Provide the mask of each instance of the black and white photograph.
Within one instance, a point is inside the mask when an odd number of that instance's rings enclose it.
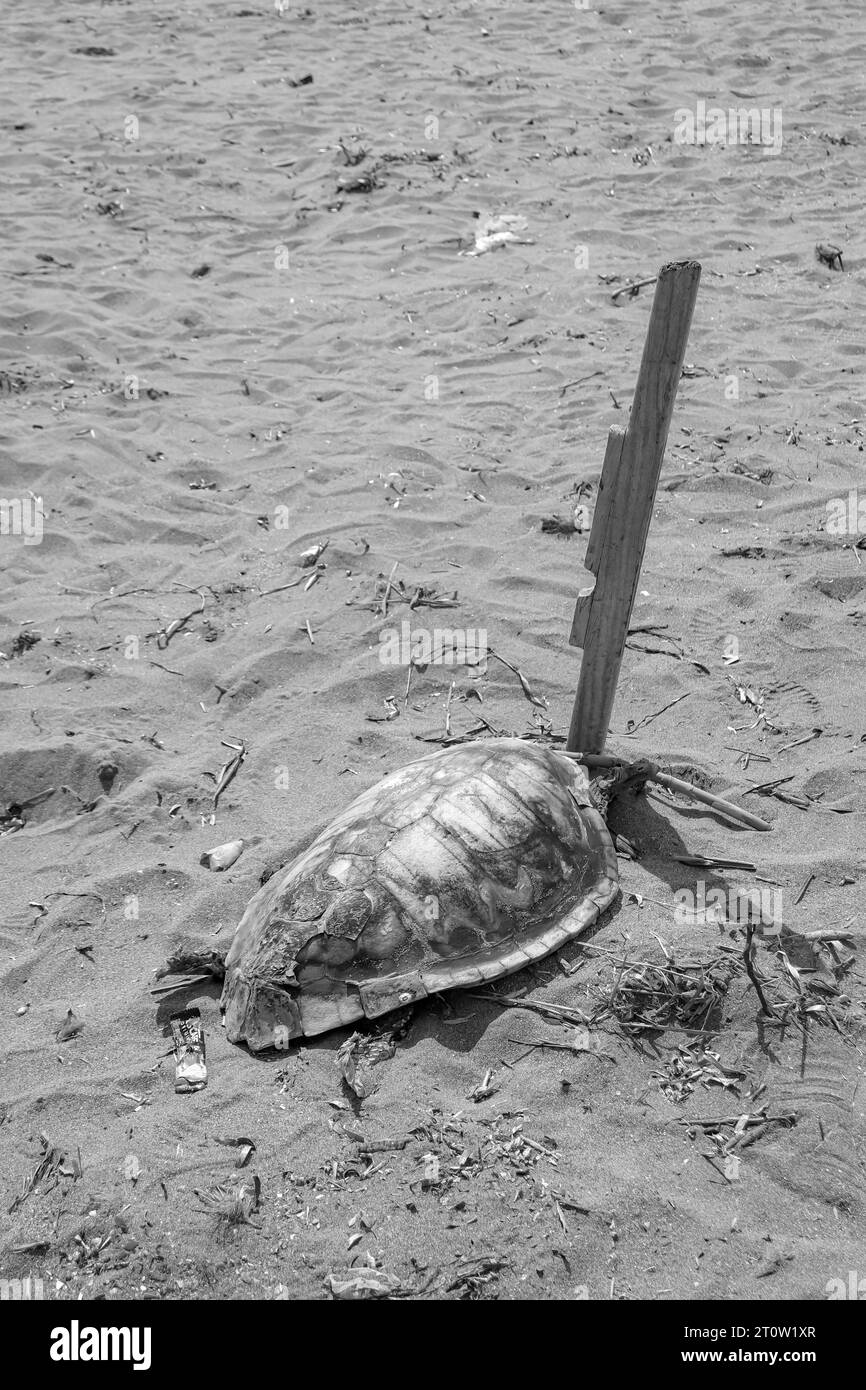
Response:
[[[0,15],[0,227],[0,1319],[41,1306],[38,1364],[57,1375],[99,1360],[165,1370],[169,1317],[219,1359],[220,1303],[583,1303],[569,1345],[601,1328],[630,1356],[634,1315],[655,1317],[665,1368],[688,1362],[823,1363],[818,1304],[866,1300],[866,699],[866,262],[864,240],[866,14],[860,1],[363,0],[21,0]]]

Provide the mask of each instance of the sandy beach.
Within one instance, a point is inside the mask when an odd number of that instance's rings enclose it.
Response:
[[[819,1300],[862,1264],[866,1225],[863,914],[866,838],[863,138],[861,122],[866,35],[859,4],[789,0],[771,11],[701,4],[407,3],[71,0],[51,19],[30,0],[2,18],[4,290],[0,334],[0,1278],[41,1277],[51,1298],[326,1299],[339,1279],[367,1270],[399,1298],[527,1300]],[[599,1044],[586,1052],[553,1016],[455,992],[414,1008],[364,1100],[346,1089],[335,1057],[349,1029],[255,1056],[224,1038],[217,981],[154,997],[155,974],[181,945],[224,951],[253,891],[359,793],[402,764],[470,731],[558,738],[567,731],[582,658],[567,642],[609,428],[627,422],[653,295],[658,268],[683,256],[701,261],[702,277],[608,742],[745,806],[773,824],[765,835],[656,789],[622,801],[615,816],[622,894],[589,938],[494,987],[499,994],[597,1017]],[[766,1018],[745,970],[730,966],[711,1036],[627,1027],[611,1003],[622,962],[733,962],[744,934],[700,908],[710,888],[775,891],[788,945],[759,943],[755,961],[784,1020]],[[524,675],[534,703],[509,665],[382,659],[389,637],[445,630],[480,640]],[[208,1087],[177,1095],[170,1016],[199,1008],[207,1041]],[[764,111],[767,139],[706,138],[706,109]],[[522,218],[514,241],[472,255],[485,217]],[[764,1129],[745,1146],[705,1121],[746,1114]],[[224,874],[200,865],[204,851],[241,838],[245,850]],[[243,1223],[220,1218],[226,1191],[255,1201]],[[836,928],[840,945],[799,954],[805,933]],[[755,871],[695,868],[683,856],[751,862]],[[245,756],[213,807],[220,771],[242,746]]]

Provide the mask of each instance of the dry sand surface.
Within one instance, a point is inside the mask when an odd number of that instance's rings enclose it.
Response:
[[[0,535],[2,736],[0,1273],[41,1275],[54,1296],[328,1298],[327,1275],[374,1263],[406,1293],[431,1298],[824,1299],[827,1281],[863,1267],[866,1196],[863,1145],[864,635],[866,631],[866,516],[833,535],[827,504],[864,485],[863,12],[856,0],[773,5],[478,3],[226,0],[23,3],[2,17],[4,294],[0,322],[0,496],[44,499],[42,543]],[[451,731],[565,732],[581,658],[566,642],[587,539],[542,530],[543,518],[593,507],[608,427],[627,418],[653,291],[611,296],[683,255],[701,260],[703,276],[633,621],[615,706],[610,748],[650,756],[772,820],[765,835],[658,792],[625,801],[614,824],[638,854],[620,857],[623,896],[591,938],[609,954],[575,945],[498,989],[594,1014],[612,994],[619,959],[709,961],[744,944],[737,926],[675,920],[673,895],[682,887],[779,888],[786,927],[796,933],[848,923],[851,940],[796,981],[778,952],[758,945],[756,962],[783,1019],[762,1019],[755,991],[737,968],[706,1040],[675,1030],[625,1032],[612,1013],[598,1016],[603,1055],[572,1050],[573,1027],[456,993],[418,1008],[363,1103],[342,1087],[334,1056],[347,1031],[256,1057],[224,1039],[216,984],[154,999],[154,973],[181,941],[224,948],[258,880],[360,792],[443,736],[449,687]],[[380,661],[380,632],[400,624],[481,630],[547,704],[531,705],[506,666],[413,669]],[[782,146],[676,144],[674,112],[699,103],[782,109]],[[181,1006],[199,1006],[207,1035],[209,1085],[196,1095],[176,1095],[168,1018]],[[798,1118],[766,1129],[726,1166],[720,1139],[681,1121],[760,1112]],[[205,1194],[259,1178],[262,1201],[247,1226],[218,1220]],[[477,212],[526,218],[521,242],[471,257]],[[199,866],[202,851],[242,836],[247,849],[224,875]],[[248,750],[209,824],[225,740]],[[683,866],[683,853],[753,861],[757,873]],[[244,1136],[257,1146],[242,1171],[221,1139]],[[816,259],[816,241],[841,247],[842,269]],[[300,569],[301,551],[328,541],[317,567]],[[359,1157],[357,1139],[407,1143]],[[489,1070],[498,1089],[484,1101],[469,1098]],[[69,1009],[84,1030],[57,1039]],[[778,796],[744,789],[783,777]],[[48,1142],[48,1174],[27,1190]],[[416,598],[457,597],[441,612]]]

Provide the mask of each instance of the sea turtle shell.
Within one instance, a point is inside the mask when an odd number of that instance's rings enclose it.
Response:
[[[437,992],[494,980],[541,958],[587,929],[619,893],[616,855],[603,818],[591,803],[586,769],[553,750],[517,739],[494,739],[459,745],[422,757],[390,775],[359,796],[297,859],[270,879],[251,900],[228,951],[222,1000],[228,1037],[257,1051],[379,1015]]]

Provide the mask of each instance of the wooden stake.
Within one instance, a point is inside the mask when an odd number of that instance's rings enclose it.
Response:
[[[700,277],[701,266],[693,260],[666,264],[659,273],[640,370],[627,429],[610,431],[585,566],[597,577],[593,588],[579,594],[570,639],[571,644],[583,647],[583,656],[567,749],[598,753],[604,750],[624,648]]]

